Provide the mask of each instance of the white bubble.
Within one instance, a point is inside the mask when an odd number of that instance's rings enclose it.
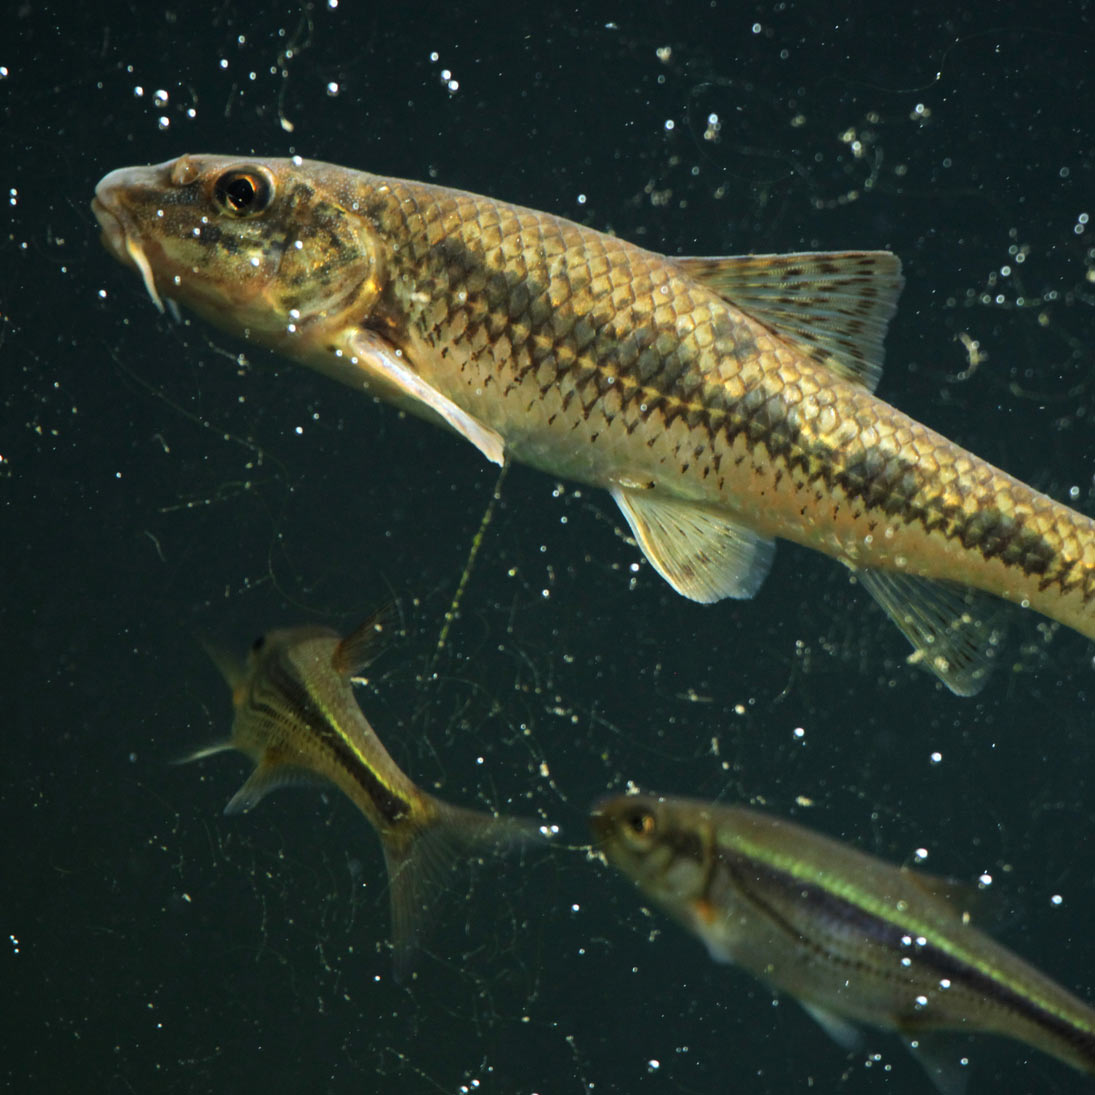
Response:
[[[328,96],[335,97],[340,93],[340,87],[337,81],[331,81],[326,84],[326,89]]]

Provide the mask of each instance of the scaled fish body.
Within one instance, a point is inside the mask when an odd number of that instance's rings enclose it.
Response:
[[[380,836],[388,872],[396,976],[406,975],[450,867],[485,850],[510,848],[534,837],[536,825],[523,820],[494,816],[451,806],[420,790],[395,764],[364,715],[353,694],[352,680],[375,656],[380,624],[375,616],[344,639],[325,627],[301,627],[273,631],[255,641],[245,667],[220,652],[212,652],[232,690],[235,713],[230,739],[197,750],[184,760],[196,760],[231,748],[243,752],[256,763],[253,772],[224,809],[230,814],[251,810],[267,792],[281,785],[305,782],[332,783],[358,807]]]
[[[889,252],[821,253],[710,259],[667,257],[553,216],[463,192],[308,161],[185,156],[160,165],[115,170],[99,183],[93,205],[109,250],[139,271],[154,302],[175,298],[213,322],[460,433],[496,463],[508,457],[612,492],[649,562],[683,595],[701,601],[752,596],[770,567],[774,538],[786,538],[825,552],[852,568],[917,649],[915,656],[956,692],[969,695],[982,685],[998,636],[986,613],[971,607],[965,590],[974,589],[1026,605],[1095,639],[1095,523],[980,460],[875,397],[884,333],[901,285],[899,262]]]
[[[1008,1036],[1050,1054],[1087,1073],[1095,1073],[1095,1010],[971,925],[967,916],[945,896],[946,881],[894,866],[804,828],[757,811],[677,798],[625,794],[599,803],[591,820],[597,846],[646,896],[700,937],[715,958],[735,963],[798,999],[830,1033],[849,1048],[856,1038],[855,1023],[900,1031],[942,1091],[960,1091],[963,1073],[927,1041],[932,1031],[984,1032]]]

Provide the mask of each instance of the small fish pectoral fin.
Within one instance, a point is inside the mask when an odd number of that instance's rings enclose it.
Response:
[[[223,812],[227,815],[233,815],[251,811],[265,795],[278,788],[289,786],[329,786],[328,781],[312,771],[289,764],[282,763],[276,764],[260,763],[226,805]]]
[[[855,1024],[832,1011],[819,1005],[806,1001],[798,1000],[802,1007],[822,1028],[834,1042],[848,1052],[856,1051],[863,1045],[863,1033]]]
[[[985,684],[1004,639],[1003,608],[988,596],[954,583],[887,571],[864,569],[855,572],[859,580],[915,648],[908,662],[921,664],[932,672],[955,694],[965,696],[975,695]]]
[[[352,337],[351,344],[354,355],[406,397],[423,405],[481,451],[493,463],[502,465],[505,458],[503,438],[493,429],[473,417],[431,386],[416,373],[401,353],[373,332],[359,329]]]
[[[905,1031],[902,1035],[902,1041],[941,1095],[964,1095],[968,1083],[969,1069],[965,1055],[959,1047],[957,1038],[942,1031],[914,1032]]]
[[[658,495],[653,491],[614,485],[611,492],[644,554],[653,567],[681,595],[702,603],[712,603],[727,597],[747,599],[756,593],[770,569],[775,549],[774,541],[726,518],[690,503]]]
[[[899,259],[889,251],[820,252],[676,259],[686,272],[841,377],[873,391],[881,377],[885,334],[903,284]]]
[[[439,893],[445,889],[454,870],[483,852],[503,853],[543,839],[537,824],[524,819],[496,816],[451,806],[431,799],[431,807],[436,808],[435,816],[412,832],[381,834],[389,882],[394,978],[401,982],[408,978],[424,939],[440,909]]]
[[[233,742],[229,739],[224,739],[196,749],[169,762],[174,765],[187,764],[204,758],[235,749]]]

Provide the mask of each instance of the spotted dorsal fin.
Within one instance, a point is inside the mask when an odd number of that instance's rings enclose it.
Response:
[[[679,258],[675,260],[691,276],[844,379],[874,390],[881,376],[885,334],[903,284],[899,258],[887,251],[815,252],[763,255]]]

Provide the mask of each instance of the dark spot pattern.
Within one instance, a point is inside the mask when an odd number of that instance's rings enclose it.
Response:
[[[486,387],[484,361],[503,398],[525,395],[512,420],[533,409],[527,398],[532,382],[541,398],[559,393],[551,424],[572,429],[596,416],[595,433],[602,438],[608,425],[631,435],[647,426],[647,445],[681,422],[690,436],[677,449],[677,472],[721,483],[720,462],[743,442],[757,467],[784,474],[818,502],[835,491],[871,519],[914,526],[1037,580],[1037,589],[1080,590],[1085,604],[1095,598],[1095,565],[1077,565],[1079,546],[1093,535],[1089,522],[973,458],[973,476],[947,475],[964,452],[859,388],[804,369],[760,346],[754,326],[668,259],[551,216],[443,188],[389,181],[389,189],[362,188],[362,202],[383,239],[399,243],[389,256],[393,273],[374,321],[389,331],[412,331],[436,352],[455,349],[469,386]],[[856,438],[822,425],[819,383],[839,424],[857,423]],[[1049,516],[1047,531],[1033,527],[1030,511]],[[751,365],[749,385],[733,383]]]

